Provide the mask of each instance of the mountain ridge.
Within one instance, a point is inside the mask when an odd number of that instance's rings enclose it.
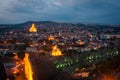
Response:
[[[29,25],[33,23],[37,25],[38,24],[73,24],[80,25],[89,26],[87,25],[92,26],[98,26],[96,25],[101,26],[109,26],[120,27],[120,25],[117,24],[115,25],[102,24],[90,23],[83,23],[77,22],[79,23],[73,23],[61,22],[47,21],[26,21],[26,22],[14,24],[0,24],[0,28],[3,27],[11,27],[20,26],[20,24],[22,28],[23,25]]]

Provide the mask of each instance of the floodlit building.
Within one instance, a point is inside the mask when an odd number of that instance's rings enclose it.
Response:
[[[33,23],[29,30],[29,32],[37,32],[37,28],[36,28],[34,23]]]
[[[49,40],[54,40],[54,38],[51,34],[48,39]]]
[[[57,46],[58,45],[56,45],[52,47],[52,56],[62,56],[62,52],[61,51]]]

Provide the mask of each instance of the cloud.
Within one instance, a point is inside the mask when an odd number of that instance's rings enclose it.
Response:
[[[40,0],[18,0],[14,2],[11,2],[10,5],[12,5],[10,9],[12,12],[20,13],[24,12],[22,13],[30,13],[28,12],[34,13],[35,12],[36,13],[41,10],[42,10],[47,7],[47,6],[43,0],[38,1]]]
[[[58,6],[62,6],[63,5],[59,2],[53,2],[54,5],[60,7]]]
[[[39,21],[46,20],[58,21],[73,22],[92,22],[96,23],[119,24],[120,22],[120,13],[119,9],[120,7],[119,3],[120,1],[116,0],[81,0],[1,0],[0,3],[0,8],[1,6],[0,13],[0,23],[17,23],[32,20],[41,20]]]

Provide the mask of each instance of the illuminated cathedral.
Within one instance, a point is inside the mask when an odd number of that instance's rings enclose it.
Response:
[[[33,33],[37,32],[37,28],[36,28],[34,23],[33,23],[29,30],[29,32],[35,32]]]

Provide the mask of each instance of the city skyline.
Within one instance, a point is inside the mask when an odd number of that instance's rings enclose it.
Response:
[[[119,1],[115,0],[106,0],[108,1],[100,0],[101,1],[95,0],[64,0],[66,1],[60,0],[5,0],[3,1],[4,0],[0,1],[1,5],[0,6],[1,7],[0,12],[0,24],[8,24],[21,23],[27,21],[49,21],[66,22],[81,22],[94,23],[111,24],[119,24],[120,22],[120,16],[117,14],[120,14],[119,8],[120,8]]]
[[[22,24],[10,25],[0,25],[0,80],[120,80],[120,29],[119,25],[109,25],[105,25],[77,24],[63,23],[49,22],[51,21],[43,22],[34,22],[34,23],[30,21]]]

